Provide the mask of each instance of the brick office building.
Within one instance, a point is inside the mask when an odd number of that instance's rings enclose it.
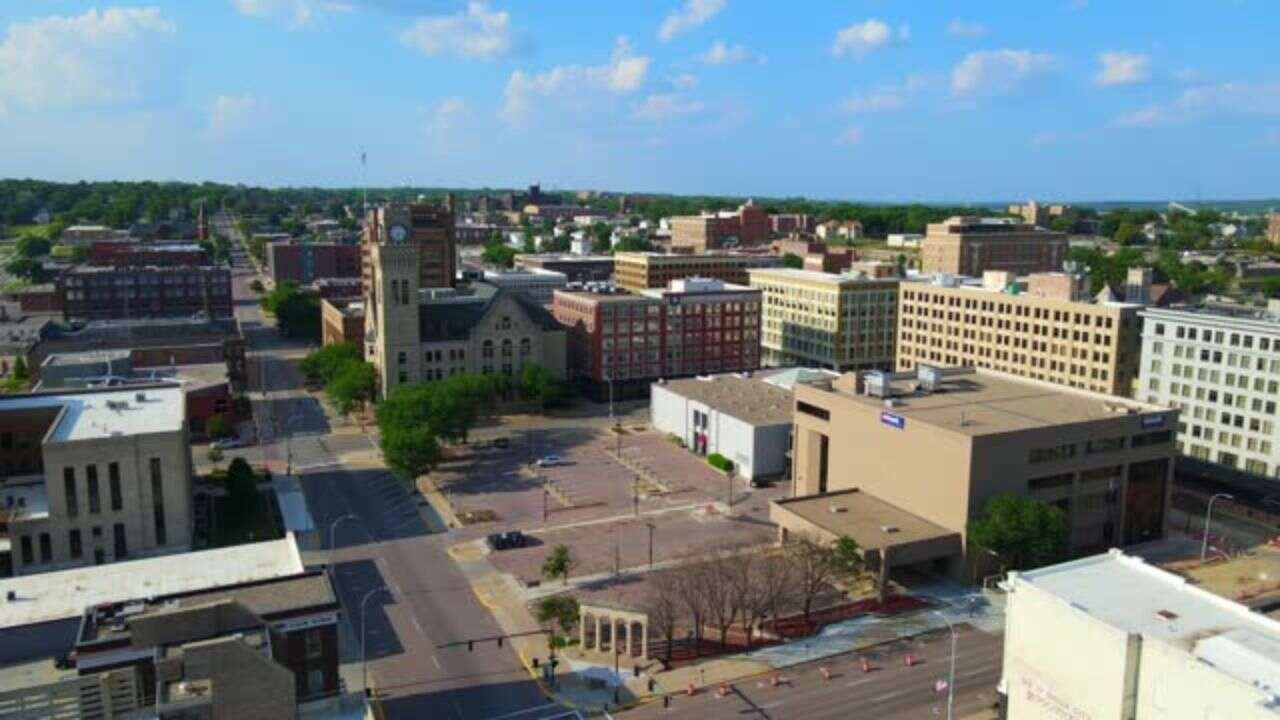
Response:
[[[1039,229],[1034,225],[968,216],[956,216],[939,223],[930,223],[920,246],[921,270],[926,273],[941,273],[980,277],[984,271],[1005,271],[1021,274],[1060,271],[1068,257],[1069,246],[1067,234]]]
[[[588,255],[584,256],[563,254],[540,253],[516,255],[515,264],[517,268],[529,270],[539,269],[563,273],[569,283],[580,282],[609,281],[613,275],[615,268],[615,257],[610,255]]]
[[[210,264],[209,254],[197,244],[153,244],[97,241],[91,244],[89,249],[88,264],[96,266],[117,268],[143,266],[171,267],[178,266],[204,266]]]
[[[70,320],[125,319],[193,316],[202,313],[212,318],[225,318],[233,316],[233,306],[230,269],[225,267],[200,266],[162,267],[149,266],[121,268],[77,267],[60,276],[56,284],[65,317]]]
[[[705,252],[709,250],[764,245],[768,240],[773,227],[769,215],[751,200],[749,200],[734,212],[724,211],[693,216],[679,216],[671,218],[672,248],[690,252]]]
[[[674,281],[666,289],[647,289],[633,294],[614,291],[555,291],[552,312],[557,321],[569,329],[568,348],[571,375],[588,386],[589,393],[598,398],[608,397],[610,383],[617,397],[644,395],[650,382],[657,379],[730,371],[754,370],[760,366],[760,290],[700,277]]]
[[[267,266],[273,281],[277,283],[288,281],[304,284],[323,278],[359,278],[361,274],[361,249],[359,245],[342,244],[330,242],[304,242],[291,240],[280,242],[272,242],[266,246]]]
[[[776,267],[780,264],[780,257],[773,255],[734,253],[666,254],[647,252],[619,252],[614,255],[614,273],[617,286],[628,291],[638,291],[651,288],[666,288],[672,281],[694,277],[715,279],[738,285],[746,285],[749,281],[749,269]]]

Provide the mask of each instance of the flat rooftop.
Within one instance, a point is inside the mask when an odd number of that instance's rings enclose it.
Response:
[[[1011,573],[1007,582],[1016,592],[1020,584],[1029,585],[1059,598],[1072,607],[1120,630],[1177,647],[1236,679],[1274,695],[1280,694],[1280,623],[1194,585],[1182,577],[1147,564],[1144,560],[1114,549],[1107,553],[1032,571]]]
[[[271,578],[290,576],[303,572],[304,567],[293,535],[281,539],[208,550],[112,563],[17,577],[0,580],[0,598],[12,590],[16,595],[16,601],[0,603],[0,629],[15,627],[81,616],[86,607],[120,602],[134,598],[172,595]]]
[[[953,552],[958,555],[961,551],[959,534],[855,488],[843,491],[795,498],[779,499],[775,503],[812,524],[838,536],[850,536],[862,550],[881,550],[887,547],[933,541],[949,546],[954,542]]]
[[[727,374],[664,381],[659,387],[691,400],[701,403],[723,414],[728,415],[752,426],[791,424],[794,404],[791,390],[766,382],[761,378]]]
[[[789,280],[835,285],[861,283],[876,283],[888,285],[897,283],[900,278],[876,278],[855,272],[849,273],[831,273],[819,271],[790,268],[759,268],[747,270],[751,277],[774,278]],[[860,261],[863,266],[870,266],[878,261]],[[890,263],[878,263],[886,266]]]
[[[61,442],[178,431],[185,426],[185,401],[183,388],[174,386],[125,389],[116,391],[88,391],[73,393],[34,394],[0,398],[0,411],[63,407],[47,437],[48,441]]]
[[[976,436],[1087,422],[1129,415],[1170,412],[1169,408],[1020,377],[985,369],[976,369],[973,373],[949,377],[933,392],[917,390],[917,380],[897,380],[892,383],[896,394],[891,398],[893,407],[888,407],[885,398],[853,393],[852,374],[847,374],[837,381],[832,391],[854,402],[916,422]],[[1171,425],[1166,425],[1158,429],[1172,429]]]

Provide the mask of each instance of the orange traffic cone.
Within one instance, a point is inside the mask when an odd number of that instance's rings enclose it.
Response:
[[[722,698],[727,696],[728,692],[728,688],[727,684],[721,682],[718,688],[718,697]]]
[[[868,660],[864,656],[861,659],[861,666],[862,672],[867,673],[871,670]]]
[[[906,667],[912,667],[914,664],[914,658],[909,652],[905,657],[904,662]]]

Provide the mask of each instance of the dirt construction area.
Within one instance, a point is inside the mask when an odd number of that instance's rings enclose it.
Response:
[[[657,563],[703,552],[715,545],[768,543],[776,538],[776,528],[768,522],[769,499],[786,494],[783,485],[751,489],[743,479],[730,479],[700,458],[653,432],[628,427],[621,433],[575,429],[544,431],[505,438],[507,447],[474,447],[444,465],[432,476],[457,516],[467,523],[459,539],[519,528],[533,539],[528,547],[494,552],[489,558],[495,567],[526,582],[540,579],[540,566],[551,546],[567,544],[574,562],[573,577],[649,565],[650,560]],[[533,460],[550,455],[560,456],[564,464],[535,468]]]

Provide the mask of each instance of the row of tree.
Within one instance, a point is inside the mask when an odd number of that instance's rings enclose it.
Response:
[[[1090,278],[1091,289],[1095,294],[1104,287],[1119,288],[1124,284],[1128,270],[1135,267],[1151,266],[1153,270],[1153,277],[1156,282],[1170,282],[1187,294],[1222,293],[1231,286],[1233,274],[1229,266],[1207,266],[1199,262],[1184,262],[1176,250],[1160,249],[1151,254],[1135,248],[1120,248],[1110,254],[1095,248],[1077,247],[1070,250],[1070,259],[1087,268]]]
[[[326,395],[338,411],[345,414],[373,400],[376,392],[376,371],[373,365],[363,359],[359,348],[346,342],[323,347],[309,354],[301,361],[299,366],[308,384],[323,386]]]
[[[319,299],[315,294],[303,291],[296,282],[284,281],[275,285],[272,290],[261,298],[260,303],[263,310],[275,316],[279,330],[285,337],[318,340],[321,336]]]

